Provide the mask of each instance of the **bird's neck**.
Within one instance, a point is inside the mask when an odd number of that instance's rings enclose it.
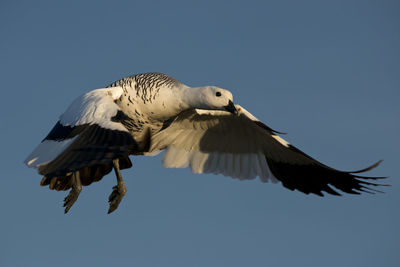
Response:
[[[182,89],[181,94],[180,105],[179,105],[183,112],[183,110],[184,110],[196,108],[201,109],[207,109],[206,100],[205,102],[204,96],[201,91],[205,88],[203,87],[188,87]]]

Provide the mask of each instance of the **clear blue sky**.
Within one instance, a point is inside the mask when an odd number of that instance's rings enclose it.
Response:
[[[24,266],[232,266],[400,266],[399,158],[400,104],[400,3],[396,1],[203,1],[1,1],[0,6],[1,139],[0,220],[0,265],[5,267]],[[321,198],[287,190],[280,185],[263,184],[257,180],[242,182],[221,176],[192,174],[186,169],[164,169],[159,158],[133,158],[134,168],[122,172],[129,191],[118,210],[107,216],[107,198],[116,182],[113,174],[83,190],[78,201],[67,215],[63,214],[62,202],[67,192],[55,192],[39,186],[41,178],[35,171],[23,165],[23,160],[45,136],[72,100],[83,92],[102,87],[124,76],[149,71],[164,72],[191,86],[216,85],[231,90],[236,101],[248,109],[272,128],[288,133],[285,138],[307,153],[333,167],[345,170],[360,169],[380,159],[385,162],[370,175],[391,176],[385,182],[392,184],[385,194]]]

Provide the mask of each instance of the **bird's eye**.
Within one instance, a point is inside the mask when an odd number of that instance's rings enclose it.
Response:
[[[216,96],[219,97],[221,96],[221,92],[216,92]]]

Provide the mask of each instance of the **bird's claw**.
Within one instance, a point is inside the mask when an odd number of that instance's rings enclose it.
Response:
[[[126,186],[122,183],[113,187],[113,192],[110,194],[109,199],[109,207],[108,214],[109,214],[116,210],[118,207],[122,199],[126,193],[127,191]]]

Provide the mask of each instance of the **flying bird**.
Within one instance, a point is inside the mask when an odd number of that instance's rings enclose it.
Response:
[[[163,73],[143,73],[121,79],[104,88],[91,91],[78,97],[60,117],[55,126],[25,161],[26,165],[37,169],[38,173],[43,176],[40,184],[54,190],[71,190],[64,200],[65,213],[67,213],[78,198],[83,187],[100,180],[114,169],[117,181],[109,198],[109,213],[116,210],[127,191],[120,170],[133,167],[129,155],[139,155],[150,156],[165,151],[162,160],[166,168],[184,168],[189,166],[194,173],[208,173],[221,174],[242,180],[258,178],[263,182],[280,182],[288,189],[323,196],[323,192],[336,195],[340,192],[355,194],[378,191],[370,187],[381,185],[373,181],[385,177],[370,177],[358,175],[376,167],[380,161],[362,170],[347,172],[334,169],[323,164],[304,153],[280,137],[278,133],[260,121],[243,107],[234,104],[231,92],[215,86],[189,87]]]

